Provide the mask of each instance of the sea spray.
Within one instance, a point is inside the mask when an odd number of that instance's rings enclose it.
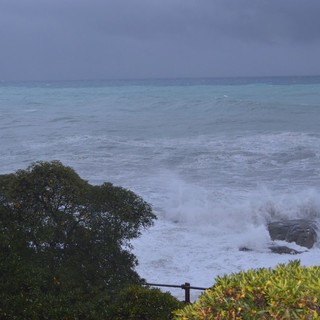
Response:
[[[171,80],[72,82],[1,84],[0,119],[1,173],[9,173],[28,166],[32,161],[57,159],[75,169],[81,177],[96,185],[106,181],[131,189],[150,202],[159,219],[155,225],[132,244],[139,261],[138,272],[149,282],[180,284],[186,282],[199,286],[211,286],[216,275],[256,267],[269,267],[294,259],[290,254],[278,255],[268,251],[270,241],[266,226],[269,221],[300,218],[320,220],[320,78],[292,78]],[[320,264],[319,242],[315,247],[297,256],[305,265]],[[248,246],[252,251],[239,251],[239,246]],[[183,296],[182,290],[176,294]]]
[[[265,225],[269,222],[276,220],[305,218],[304,219],[318,220],[320,217],[320,193],[314,188],[310,188],[302,190],[273,190],[265,186],[261,186],[254,190],[245,190],[232,189],[227,186],[223,188],[218,185],[215,189],[213,180],[211,189],[191,182],[187,182],[179,175],[168,171],[164,171],[158,175],[149,177],[148,182],[149,186],[154,185],[157,191],[162,196],[155,199],[151,199],[156,208],[160,208],[159,213],[163,218],[179,224],[191,225],[195,227],[203,225],[207,225],[218,226],[223,228],[236,230],[246,225]]]

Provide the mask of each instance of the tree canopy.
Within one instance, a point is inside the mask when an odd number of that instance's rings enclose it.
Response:
[[[0,175],[0,241],[1,245],[0,270],[1,283],[0,312],[1,317],[13,318],[51,319],[69,316],[84,319],[83,314],[90,315],[89,319],[94,319],[98,309],[118,290],[132,284],[137,284],[142,281],[134,269],[138,261],[130,250],[130,240],[139,236],[142,230],[151,226],[156,218],[150,205],[132,191],[106,183],[98,186],[90,184],[81,178],[72,168],[64,166],[59,160],[51,162],[36,162],[24,170],[20,170],[12,174]],[[50,305],[52,315],[46,316],[45,309]]]

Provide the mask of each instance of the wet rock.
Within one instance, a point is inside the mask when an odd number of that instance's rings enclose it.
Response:
[[[291,255],[299,254],[305,251],[300,251],[290,248],[286,246],[270,246],[269,248],[273,253],[282,254],[293,254]]]
[[[239,247],[239,251],[248,252],[249,251],[253,251],[253,250],[247,247]]]
[[[314,221],[303,219],[296,219],[294,220],[290,220],[278,221],[272,222],[268,224],[268,230],[272,240],[283,240],[289,242],[294,242],[299,245],[311,249],[317,240],[317,226]]]

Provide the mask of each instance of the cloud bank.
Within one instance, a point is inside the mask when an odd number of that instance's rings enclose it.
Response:
[[[0,80],[36,80],[134,78],[243,76],[294,75],[313,75],[320,74],[320,65],[318,61],[320,54],[320,1],[316,0],[240,0],[89,0],[2,0],[0,4]]]

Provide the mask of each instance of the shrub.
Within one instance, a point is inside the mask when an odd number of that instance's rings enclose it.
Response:
[[[137,286],[132,286],[121,291],[117,296],[110,308],[110,320],[122,320],[126,319],[137,320],[167,320],[173,318],[172,312],[177,309],[182,307],[183,303],[179,301],[168,292],[164,293],[158,289],[153,289]]]
[[[316,266],[307,268],[300,265],[300,261],[294,261],[287,264],[280,264],[274,269],[268,269],[264,268],[255,270],[251,270],[217,278],[213,287],[200,296],[197,302],[182,309],[175,312],[175,319],[192,319],[196,320],[201,319],[320,319],[320,267]]]
[[[156,218],[150,205],[132,191],[106,183],[95,187],[82,179],[72,168],[63,166],[59,161],[33,163],[28,169],[8,175],[0,175],[0,319],[104,319],[108,298],[129,285],[142,283],[141,279],[134,269],[138,262],[131,251],[130,240],[139,236],[143,229],[150,227]]]

